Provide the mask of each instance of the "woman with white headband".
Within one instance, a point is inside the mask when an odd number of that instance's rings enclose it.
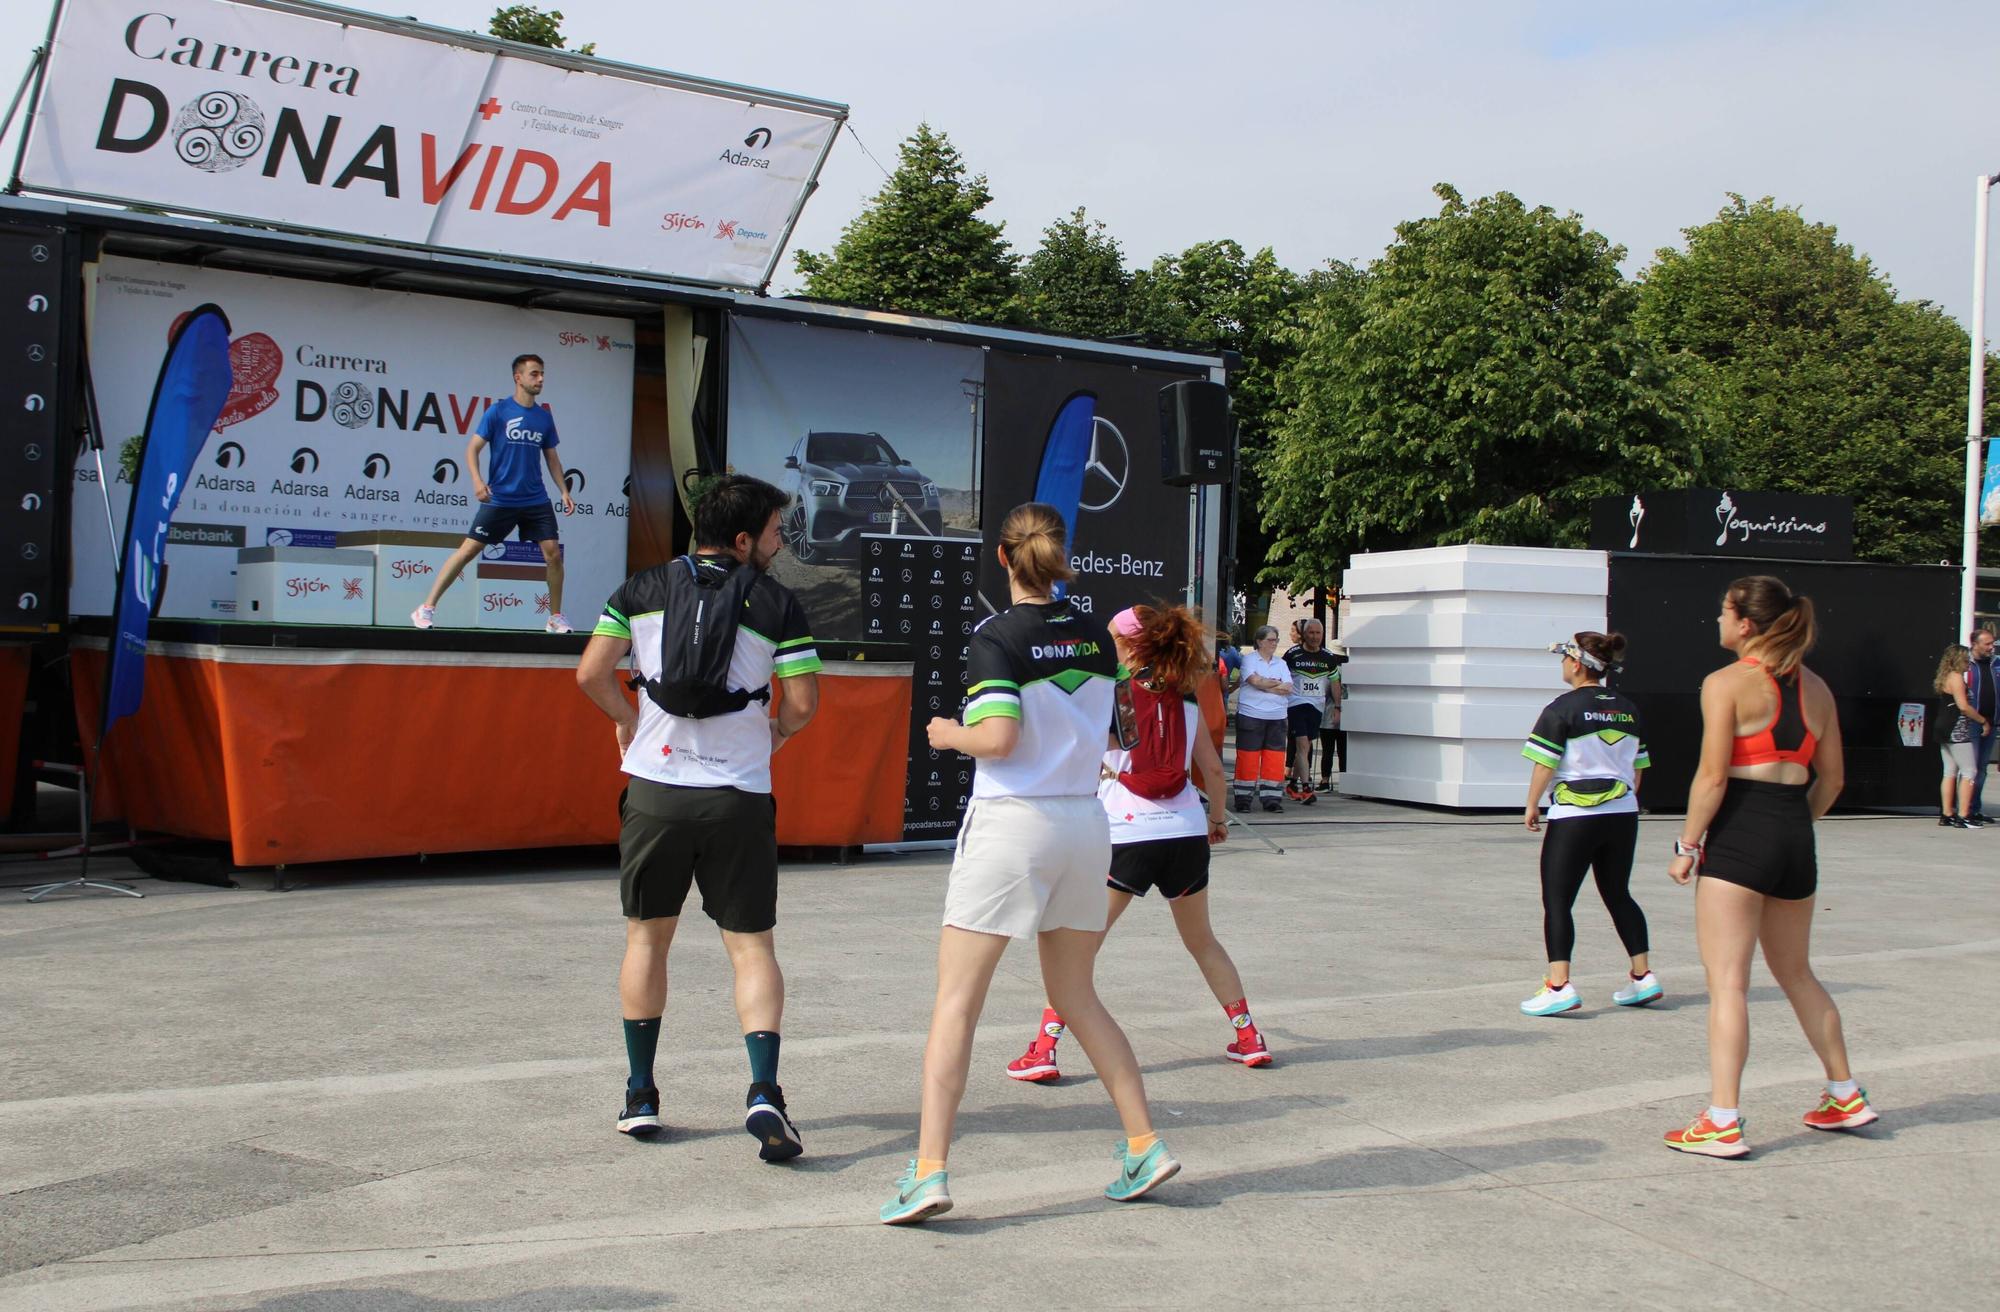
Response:
[[[1554,1016],[1582,1006],[1569,972],[1575,937],[1572,909],[1586,875],[1594,871],[1597,887],[1630,959],[1630,978],[1611,998],[1620,1006],[1645,1006],[1663,995],[1648,966],[1648,923],[1628,888],[1638,829],[1637,790],[1649,762],[1636,705],[1628,698],[1601,685],[1606,674],[1617,669],[1626,645],[1623,635],[1585,631],[1548,649],[1562,655],[1562,677],[1571,689],[1544,708],[1521,752],[1533,766],[1523,824],[1531,833],[1541,828],[1540,804],[1545,796],[1551,801],[1540,863],[1547,970],[1541,990],[1519,1006],[1529,1016]]]

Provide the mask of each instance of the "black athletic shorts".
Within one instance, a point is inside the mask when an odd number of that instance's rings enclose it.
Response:
[[[502,506],[490,503],[481,504],[466,535],[483,543],[503,543],[518,526],[521,541],[536,542],[559,540],[557,517],[552,502],[544,501],[533,506]]]
[[[724,931],[756,934],[774,928],[776,918],[777,864],[774,797],[726,787],[678,787],[633,777],[620,801],[621,897],[626,918],[645,919],[679,916],[691,884],[700,886],[704,911]]]
[[[1287,715],[1289,736],[1293,738],[1311,736],[1320,733],[1322,721],[1322,709],[1317,706],[1302,704],[1294,704],[1288,707]]]
[[[1114,845],[1107,885],[1142,898],[1152,888],[1157,888],[1169,901],[1203,891],[1209,884],[1210,846],[1204,834]]]
[[[1816,847],[1806,786],[1729,778],[1723,800],[1708,830],[1700,876],[1723,880],[1777,899],[1796,900],[1812,897],[1817,889]]]

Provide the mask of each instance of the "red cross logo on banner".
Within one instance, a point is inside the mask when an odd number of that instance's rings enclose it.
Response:
[[[501,112],[501,106],[497,99],[489,97],[486,101],[476,107],[483,120],[489,121]]]

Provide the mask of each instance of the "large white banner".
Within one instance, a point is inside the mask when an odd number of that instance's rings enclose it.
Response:
[[[231,323],[232,394],[197,460],[170,530],[162,616],[210,620],[235,618],[237,550],[270,546],[335,546],[338,533],[383,529],[464,535],[476,508],[464,462],[469,437],[488,404],[512,394],[510,361],[523,353],[542,355],[548,379],[541,400],[556,421],[561,459],[578,511],[558,518],[566,568],[565,609],[573,618],[593,616],[625,574],[634,359],[633,325],[626,321],[108,257],[101,263],[91,320],[90,363],[106,438],[112,509],[121,537],[132,485],[118,472],[119,447],[143,429],[154,381],[176,319],[207,301],[220,305]],[[84,457],[74,467],[72,610],[79,614],[109,614],[114,592],[112,559],[94,459]],[[513,543],[516,556],[539,564],[533,544]]]
[[[252,0],[65,0],[21,175],[30,189],[548,262],[642,272],[726,286],[755,287],[765,282],[844,111],[839,106],[647,80],[641,70],[592,72],[450,43],[437,30],[371,26],[389,21],[311,6],[267,7]]]

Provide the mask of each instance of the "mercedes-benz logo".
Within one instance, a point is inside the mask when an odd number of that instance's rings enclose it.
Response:
[[[1129,447],[1120,430],[1108,419],[1100,415],[1094,417],[1090,448],[1084,468],[1084,489],[1080,505],[1081,511],[1102,512],[1115,504],[1128,484],[1131,473]]]

